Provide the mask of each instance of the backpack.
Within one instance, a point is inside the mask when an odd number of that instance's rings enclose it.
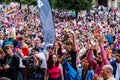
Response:
[[[23,64],[26,66],[27,70],[26,74],[27,72],[27,79],[39,80],[42,80],[43,78],[43,68],[42,70],[41,65],[42,61],[38,59],[34,54],[33,56],[32,56],[28,59],[23,61]],[[38,78],[39,76],[39,79]]]

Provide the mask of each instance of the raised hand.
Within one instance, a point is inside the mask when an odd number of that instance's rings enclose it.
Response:
[[[9,69],[10,66],[7,64],[6,64],[2,67],[5,69]]]
[[[3,67],[0,67],[0,71],[4,70],[3,69]]]
[[[102,45],[103,43],[104,38],[100,36],[99,35],[98,40],[99,45]]]
[[[93,76],[93,80],[100,80],[100,79],[97,74],[94,74]]]

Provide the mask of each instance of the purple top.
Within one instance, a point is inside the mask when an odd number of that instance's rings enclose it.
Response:
[[[91,64],[94,69],[94,72],[99,76],[101,76],[101,71],[103,66],[107,64],[109,64],[109,62],[107,58],[106,53],[103,46],[100,46],[101,55],[103,60],[103,63],[101,65],[97,64],[97,61],[96,60],[92,58],[92,51],[94,50],[90,49],[87,54],[87,59],[90,64]]]

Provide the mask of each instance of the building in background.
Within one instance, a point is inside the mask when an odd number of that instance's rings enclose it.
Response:
[[[119,9],[120,11],[120,0],[93,0],[93,1],[96,6],[100,5],[112,7],[113,6]]]

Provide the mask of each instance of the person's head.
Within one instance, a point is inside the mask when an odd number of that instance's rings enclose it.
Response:
[[[96,58],[98,64],[101,65],[103,60],[101,54],[102,53],[97,53]]]
[[[0,59],[3,59],[5,54],[3,50],[0,48]]]
[[[84,70],[86,70],[90,69],[90,65],[86,58],[82,59],[82,66]]]
[[[32,42],[30,36],[26,36],[25,39],[26,37],[25,42],[26,44],[30,44]]]
[[[115,60],[116,59],[116,55],[114,54],[111,55],[111,60]]]
[[[0,39],[3,39],[4,35],[3,32],[0,32]]]
[[[102,72],[102,77],[107,80],[108,79],[111,77],[112,77],[113,73],[113,69],[111,65],[107,64],[109,65],[105,65],[102,67],[101,74]]]
[[[19,37],[18,40],[21,45],[24,43],[24,37]]]
[[[36,47],[35,46],[32,50],[32,54],[34,55],[39,53],[40,49]]]
[[[24,37],[23,36],[19,36],[18,39],[18,41],[20,41],[24,40]]]
[[[55,41],[53,47],[55,47],[53,48],[58,47],[59,50],[61,48],[61,44],[60,41]]]
[[[52,52],[53,50],[53,44],[48,44],[47,46],[46,44],[46,48],[48,52]]]
[[[57,67],[59,64],[59,62],[56,54],[51,54],[53,55],[50,55],[47,62],[48,66],[48,68],[52,68],[52,67],[54,63]]]
[[[116,52],[116,59],[119,64],[120,62],[120,49],[117,49]]]
[[[34,47],[40,48],[42,45],[41,39],[39,38],[35,38],[34,41]]]
[[[13,53],[14,46],[12,44],[9,44],[5,45],[3,49],[4,49],[4,50],[9,56],[12,52]]]
[[[67,41],[66,41],[65,45],[66,43],[66,51],[69,52],[72,50],[73,42],[69,40]]]
[[[54,54],[53,53],[52,58],[53,63],[56,63],[58,60],[57,56],[58,55]]]
[[[16,35],[15,36],[15,32],[11,31],[10,30],[8,34],[9,38],[11,38],[15,39]]]
[[[58,49],[57,53],[58,55],[62,55],[62,45],[60,41],[56,41],[53,46],[54,49]]]

